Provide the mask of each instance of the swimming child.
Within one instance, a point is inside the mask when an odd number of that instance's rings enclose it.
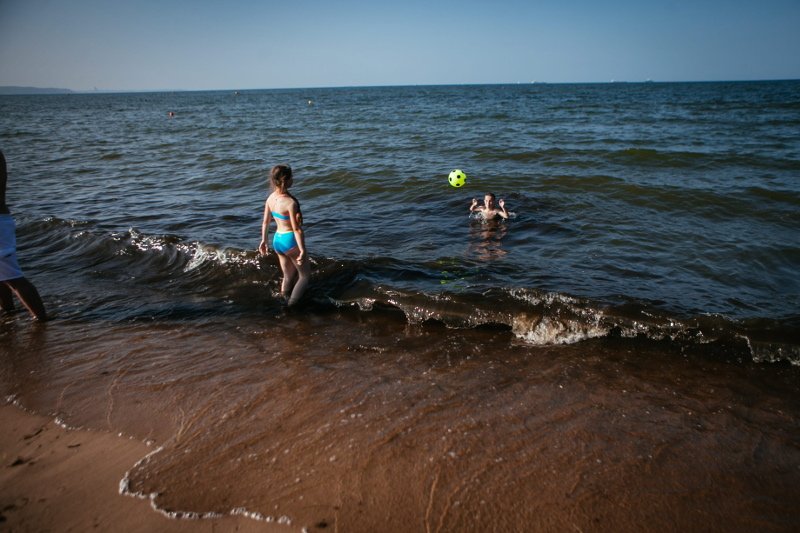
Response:
[[[17,297],[28,310],[32,317],[39,321],[47,320],[46,310],[39,294],[34,285],[24,277],[17,260],[16,249],[15,222],[8,207],[5,202],[7,175],[6,161],[0,150],[0,307],[3,311],[10,312],[14,310],[14,302],[11,294],[16,294]]]
[[[505,207],[505,202],[501,198],[495,207],[496,196],[492,193],[487,193],[484,198],[484,205],[479,207],[477,199],[473,198],[470,208],[470,213],[476,212],[480,213],[485,220],[493,220],[499,217],[505,219],[509,219],[509,214]]]
[[[283,275],[281,291],[290,306],[297,303],[307,287],[310,277],[310,267],[306,253],[302,223],[302,216],[299,203],[288,191],[293,183],[292,168],[287,165],[276,165],[271,169],[270,178],[273,191],[266,200],[262,225],[262,235],[259,251],[263,256],[268,254],[268,235],[270,222],[274,219],[277,227],[273,239],[273,248],[278,256]]]

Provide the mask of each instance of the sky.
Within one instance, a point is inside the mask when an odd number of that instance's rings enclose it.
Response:
[[[527,83],[532,81],[554,83],[629,81],[702,81],[772,79],[800,79],[800,0],[525,0],[463,1],[299,0],[0,0],[0,84],[85,90],[195,90],[435,84]]]

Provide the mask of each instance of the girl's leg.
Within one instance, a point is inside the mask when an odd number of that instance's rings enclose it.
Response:
[[[280,264],[283,274],[283,278],[281,288],[281,293],[285,298],[289,299],[290,295],[292,292],[292,288],[295,284],[295,278],[297,274],[297,270],[292,260],[284,254],[278,254]]]
[[[34,285],[24,277],[11,280],[6,280],[4,283],[11,288],[23,304],[34,318],[40,321],[46,321],[47,317],[46,311],[40,296]]]
[[[11,312],[15,310],[15,308],[10,287],[4,281],[0,281],[0,310],[7,312]]]
[[[297,254],[295,254],[290,257],[292,265],[298,275],[298,279],[295,284],[288,302],[289,306],[295,305],[300,300],[308,285],[310,278],[310,265],[307,255],[302,264],[297,265],[296,260]]]

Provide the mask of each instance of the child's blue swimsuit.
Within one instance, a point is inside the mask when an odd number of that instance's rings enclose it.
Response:
[[[276,252],[284,255],[289,251],[298,246],[293,231],[285,232],[275,232],[273,239],[273,247]],[[276,218],[284,220],[289,220],[290,217],[273,211],[272,215]]]

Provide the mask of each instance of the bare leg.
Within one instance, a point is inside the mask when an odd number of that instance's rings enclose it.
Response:
[[[15,309],[11,288],[4,282],[0,282],[0,309],[6,312],[13,312]]]
[[[23,304],[34,318],[40,321],[48,320],[45,308],[40,296],[34,285],[24,277],[11,280],[7,280],[3,283],[12,289]]]
[[[299,254],[299,251],[289,256],[289,258],[298,275],[298,279],[293,288],[288,303],[289,306],[295,305],[300,300],[308,285],[310,278],[310,266],[308,258],[307,256],[301,264],[297,264],[296,259]]]
[[[283,272],[283,278],[281,288],[281,293],[285,298],[289,299],[292,289],[295,284],[295,279],[297,274],[297,270],[292,260],[284,254],[278,254],[280,265]]]

